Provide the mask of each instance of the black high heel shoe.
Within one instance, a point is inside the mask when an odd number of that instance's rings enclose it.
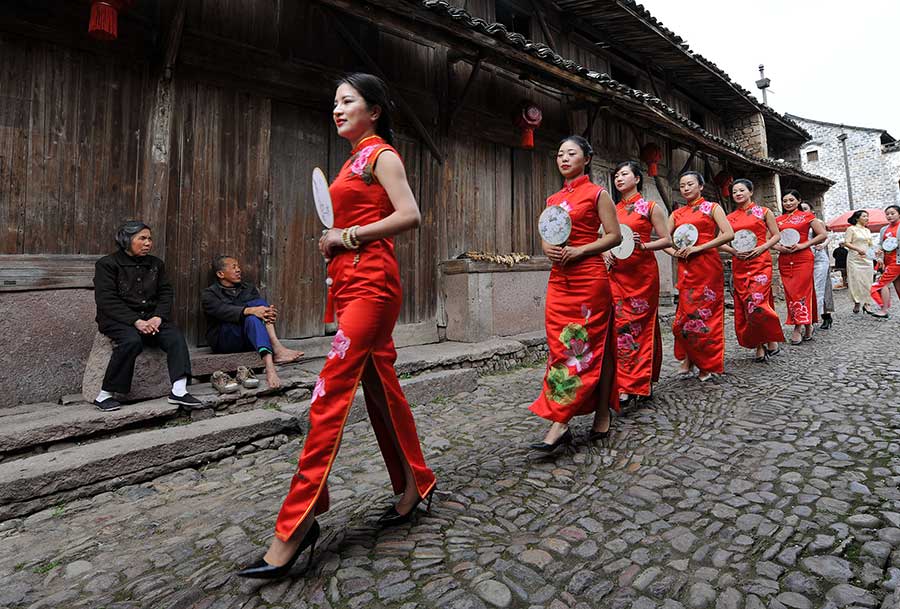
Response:
[[[766,355],[770,358],[781,354],[781,346],[777,347],[773,350],[768,349],[768,347],[765,347],[766,353]]]
[[[555,451],[560,445],[572,443],[573,438],[571,432],[568,428],[554,443],[550,444],[543,442],[532,443],[529,447],[533,450],[548,453]]]
[[[295,552],[288,562],[281,566],[274,566],[269,564],[262,558],[240,571],[236,572],[236,576],[255,579],[279,579],[287,575],[298,558],[307,547],[311,547],[306,567],[304,571],[310,567],[314,553],[316,543],[320,533],[320,527],[317,521],[314,521],[313,525],[306,534]]]
[[[426,513],[430,513],[432,500],[436,489],[436,484],[424,498],[419,497],[407,513],[401,514],[396,510],[396,506],[392,505],[378,518],[377,523],[383,528],[408,523],[416,512],[419,505],[424,499],[426,502]]]

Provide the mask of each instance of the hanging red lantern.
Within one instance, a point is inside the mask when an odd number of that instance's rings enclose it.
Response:
[[[116,40],[118,36],[118,13],[132,7],[136,0],[92,0],[90,19],[88,33],[94,38],[99,40],[108,41]]]
[[[658,164],[662,159],[662,154],[658,145],[654,143],[648,143],[641,149],[641,160],[647,164],[649,176],[654,177],[658,175]]]
[[[521,105],[520,110],[515,119],[515,123],[518,128],[522,129],[521,142],[521,147],[525,149],[534,149],[534,130],[540,126],[542,121],[542,112],[538,107],[528,102],[525,102]]]
[[[714,182],[719,189],[720,192],[723,199],[730,196],[730,190],[734,180],[733,176],[725,170],[721,170],[714,178]]]

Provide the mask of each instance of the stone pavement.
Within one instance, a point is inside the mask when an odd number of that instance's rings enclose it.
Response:
[[[296,566],[293,579],[271,584],[239,580],[230,573],[262,552],[293,470],[301,440],[281,439],[198,470],[190,469],[0,524],[0,607],[205,609],[349,607],[370,608],[604,607],[730,609],[900,606],[895,589],[900,580],[900,389],[900,323],[849,314],[844,291],[838,293],[839,313],[834,328],[765,364],[752,363],[752,353],[737,348],[729,326],[726,375],[707,383],[677,378],[667,331],[665,367],[654,399],[615,421],[611,440],[603,446],[586,444],[589,417],[574,421],[577,444],[549,458],[530,455],[526,444],[540,437],[547,425],[526,410],[540,386],[542,367],[483,377],[471,391],[414,407],[427,459],[440,480],[434,508],[411,525],[379,532],[372,523],[391,499],[386,474],[367,421],[349,426],[331,480],[332,510],[320,518],[324,533],[309,573]]]

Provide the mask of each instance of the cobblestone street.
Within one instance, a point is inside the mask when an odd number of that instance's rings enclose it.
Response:
[[[391,500],[386,472],[367,421],[349,426],[330,481],[332,509],[319,519],[324,531],[311,570],[304,575],[299,563],[291,580],[266,585],[232,577],[233,570],[258,557],[267,544],[303,438],[155,480],[0,524],[0,607],[205,609],[341,607],[360,608],[604,607],[731,608],[893,607],[900,578],[900,389],[900,323],[849,313],[846,292],[837,292],[839,308],[834,328],[764,364],[753,363],[751,351],[737,349],[729,316],[725,375],[707,383],[675,377],[670,333],[664,328],[665,368],[653,400],[615,420],[608,444],[588,445],[589,417],[573,421],[577,444],[550,457],[535,457],[526,445],[542,436],[546,423],[526,411],[540,386],[542,367],[483,377],[471,392],[414,407],[428,463],[439,477],[433,510],[413,524],[380,532],[373,522]]]

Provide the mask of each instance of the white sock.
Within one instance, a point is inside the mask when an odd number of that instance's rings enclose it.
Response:
[[[187,394],[187,377],[182,377],[174,382],[172,388],[172,394],[177,397],[181,397]]]
[[[104,390],[101,390],[98,395],[96,399],[96,401],[101,402],[105,400],[113,397],[113,394]]]

